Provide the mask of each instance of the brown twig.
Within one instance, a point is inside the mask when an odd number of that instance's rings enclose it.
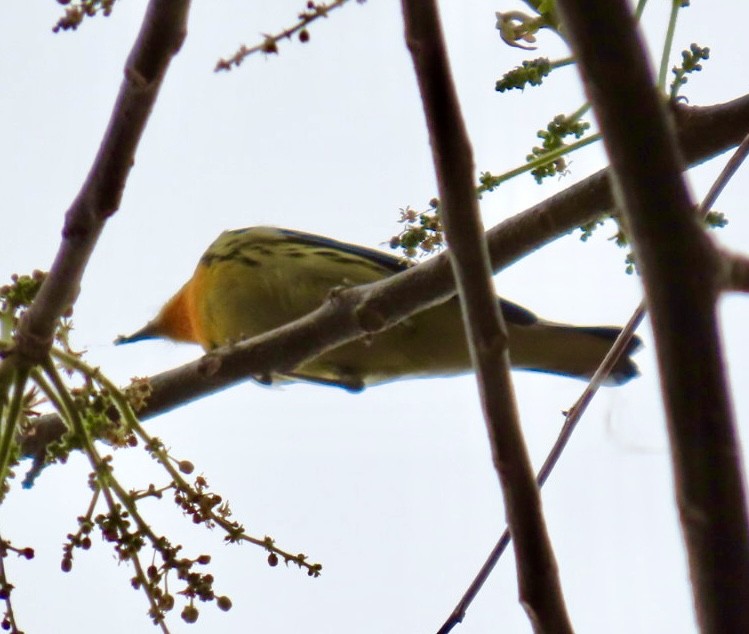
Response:
[[[749,155],[749,134],[747,134],[739,145],[714,182],[697,210],[698,217],[704,218],[711,209],[724,189],[741,166],[746,160]]]
[[[403,0],[406,42],[412,57],[427,123],[441,204],[441,216],[450,250],[450,258],[461,304],[495,466],[502,491],[505,512],[515,548],[520,600],[536,632],[573,632],[564,601],[555,558],[541,508],[540,495],[522,433],[511,380],[507,344],[508,336],[492,284],[490,262],[474,185],[474,168],[472,150],[453,83],[436,5],[433,0]]]
[[[29,548],[20,549],[14,547],[8,542],[4,540],[0,536],[0,594],[5,605],[5,611],[0,626],[5,631],[9,632],[9,634],[24,634],[18,627],[12,601],[12,594],[14,587],[10,582],[5,567],[5,559],[10,552],[14,552],[20,556],[28,559],[32,559],[34,555],[33,549]]]
[[[630,228],[653,325],[675,477],[676,496],[686,545],[698,622],[703,632],[749,632],[749,531],[739,447],[724,370],[715,303],[720,291],[721,257],[696,218],[681,174],[682,164],[663,103],[655,87],[633,17],[625,0],[601,3],[596,0],[559,0],[558,6],[584,79],[587,93],[597,115],[612,168],[617,194]]]
[[[322,17],[327,17],[329,12],[344,5],[349,0],[335,0],[327,4],[312,2],[307,3],[307,8],[300,13],[296,23],[274,35],[264,35],[262,43],[249,47],[242,45],[230,58],[221,58],[216,64],[213,72],[228,71],[235,67],[239,67],[246,58],[254,53],[261,52],[267,54],[278,54],[278,43],[284,39],[291,39],[295,34],[299,33],[301,41],[306,41],[309,37],[308,33],[305,40],[306,28],[309,24]]]

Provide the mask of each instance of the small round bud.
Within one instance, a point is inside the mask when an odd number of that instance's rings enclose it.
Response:
[[[263,43],[262,48],[263,53],[272,54],[278,53],[278,48],[276,42],[271,39],[268,39]]]
[[[193,605],[187,605],[183,610],[181,614],[181,618],[187,623],[191,624],[196,622],[198,618],[199,612],[197,608]]]
[[[272,567],[274,567],[278,565],[279,561],[278,556],[274,553],[270,553],[268,557],[268,564]]]
[[[226,596],[219,596],[216,601],[218,608],[223,611],[229,611],[232,607],[232,603],[230,598]]]
[[[160,598],[159,605],[163,611],[170,611],[174,606],[174,599],[173,595],[169,594],[165,594]]]
[[[184,474],[189,475],[194,472],[194,467],[193,463],[187,460],[181,460],[178,464],[179,470]]]

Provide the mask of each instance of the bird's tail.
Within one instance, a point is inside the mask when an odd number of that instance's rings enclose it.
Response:
[[[529,327],[510,329],[510,353],[513,366],[532,371],[545,372],[566,375],[582,379],[590,379],[622,330],[617,327],[587,327],[571,326],[541,320]],[[637,366],[630,356],[643,345],[639,337],[633,337],[624,353],[611,372],[605,383],[609,385],[620,385],[639,375]],[[528,338],[517,345],[513,345],[513,338]],[[515,350],[519,351],[518,355],[512,355]]]

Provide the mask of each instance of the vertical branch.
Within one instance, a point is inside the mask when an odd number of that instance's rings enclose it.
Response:
[[[433,0],[403,0],[407,44],[413,59],[427,122],[441,201],[442,217],[451,254],[451,263],[463,310],[471,352],[491,443],[495,467],[499,475],[508,523],[514,542],[518,571],[520,599],[536,632],[572,632],[564,603],[555,560],[541,511],[540,496],[520,428],[509,371],[506,330],[491,281],[490,261],[474,188],[474,168],[471,148],[452,81],[436,5]]]
[[[560,10],[604,136],[604,142],[613,168],[615,192],[627,217],[653,323],[674,471],[677,502],[686,545],[698,621],[703,632],[749,632],[749,535],[742,468],[732,409],[724,374],[721,344],[715,312],[721,280],[721,257],[701,227],[681,175],[682,163],[661,95],[656,90],[646,55],[625,0],[559,0]]]

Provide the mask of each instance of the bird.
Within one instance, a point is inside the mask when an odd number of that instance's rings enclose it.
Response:
[[[336,288],[366,284],[392,276],[411,266],[401,258],[382,251],[300,231],[265,226],[224,231],[204,252],[191,278],[182,287],[141,330],[114,340],[117,345],[158,338],[199,344],[206,351],[248,339],[298,319],[319,307]],[[471,372],[472,366],[457,295],[411,316],[385,331],[337,347],[274,379],[279,382],[302,381],[343,387],[351,391],[402,379],[451,376]],[[513,368],[585,379],[591,377],[622,329],[610,326],[576,326],[542,319],[526,308],[497,297],[508,331],[509,358]],[[635,336],[605,381],[609,385],[621,385],[640,374],[630,355],[642,345]]]

